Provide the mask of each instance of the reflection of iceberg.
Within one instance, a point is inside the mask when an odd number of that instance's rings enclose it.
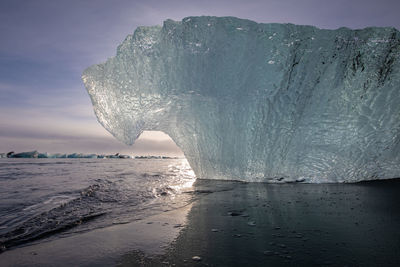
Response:
[[[185,259],[189,259],[195,255],[202,256],[202,265],[215,266],[397,266],[400,261],[398,250],[398,238],[397,234],[400,216],[398,206],[400,181],[376,182],[351,185],[324,184],[318,185],[301,184],[296,186],[288,185],[278,185],[197,180],[192,189],[202,195],[199,201],[195,201],[187,217],[187,226],[179,235],[167,250],[163,257],[148,259],[153,263],[144,266],[161,266],[163,261],[172,266],[181,266]],[[140,265],[135,257],[130,257],[132,266]]]
[[[191,17],[179,22],[167,20],[162,27],[140,27],[118,47],[116,56],[101,64],[86,69],[82,77],[90,96],[99,122],[117,138],[131,145],[144,130],[160,130],[170,135],[184,153],[198,177],[258,181],[343,182],[400,177],[400,95],[399,32],[393,28],[380,28],[323,30],[313,27],[288,24],[262,24],[230,17]]]

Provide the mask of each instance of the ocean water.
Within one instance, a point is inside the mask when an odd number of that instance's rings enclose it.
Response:
[[[186,159],[0,159],[0,249],[4,250],[14,247],[79,233],[116,224],[122,224],[142,219],[148,216],[184,206],[192,200],[193,196],[191,189],[195,176]]]
[[[197,179],[185,159],[162,160],[104,159],[2,159],[0,163],[0,240],[3,251],[0,255],[0,266],[137,266],[192,265],[192,256],[199,256],[203,259],[197,264],[215,266],[399,266],[400,258],[400,179],[349,184],[314,184],[294,183],[276,184]]]

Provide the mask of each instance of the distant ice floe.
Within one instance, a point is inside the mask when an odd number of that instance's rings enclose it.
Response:
[[[14,152],[4,153],[0,153],[0,158],[86,158],[86,159],[90,158],[94,159],[98,158],[111,159],[128,159],[132,158],[141,159],[175,159],[179,157],[157,156],[138,156],[124,155],[118,153],[110,155],[98,154],[93,154],[75,153],[69,154],[55,153],[53,154],[45,152],[46,153],[41,153],[35,150],[35,151],[15,153]]]

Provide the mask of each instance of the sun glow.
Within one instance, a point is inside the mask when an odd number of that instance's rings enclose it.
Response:
[[[175,175],[180,178],[180,183],[175,185],[171,185],[170,187],[176,191],[181,192],[192,187],[196,179],[195,173],[194,172],[190,166],[187,160],[188,159],[181,159],[177,164],[173,164],[169,165],[169,167],[174,174]]]

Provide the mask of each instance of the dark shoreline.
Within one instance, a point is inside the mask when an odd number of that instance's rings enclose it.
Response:
[[[238,183],[233,185],[232,190],[221,190],[205,196],[194,203],[188,215],[188,224],[180,233],[176,240],[171,244],[163,255],[149,257],[139,251],[133,251],[123,257],[119,263],[120,266],[190,266],[194,265],[215,266],[391,266],[400,266],[400,234],[398,230],[400,223],[400,180],[392,179],[384,181],[372,181],[349,184],[268,184]],[[198,181],[197,186],[198,191],[210,185],[202,185],[203,181]],[[201,261],[193,261],[192,256],[199,256]]]

